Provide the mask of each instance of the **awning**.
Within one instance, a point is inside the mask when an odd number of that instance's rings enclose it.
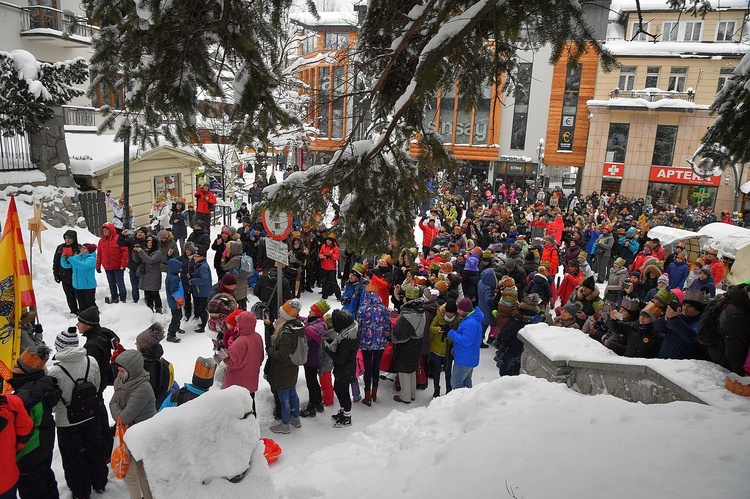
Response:
[[[750,181],[749,181],[745,183],[740,187],[740,191],[744,193],[745,194],[750,194]]]

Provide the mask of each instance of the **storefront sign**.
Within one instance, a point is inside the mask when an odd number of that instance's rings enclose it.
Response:
[[[561,122],[558,146],[558,151],[572,151],[573,145],[573,140],[575,128],[575,116],[563,116]]]
[[[658,166],[651,166],[649,181],[653,182],[694,185],[702,185],[718,187],[720,183],[721,177],[715,176],[703,178],[694,173],[691,168],[682,168]]]
[[[615,178],[622,179],[624,171],[624,163],[604,162],[603,178]]]

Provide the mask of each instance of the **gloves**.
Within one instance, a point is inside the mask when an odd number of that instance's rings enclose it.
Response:
[[[101,273],[102,272],[100,267],[97,267],[96,270],[97,273]]]
[[[341,302],[342,305],[348,305],[350,301],[350,298],[347,297],[342,299]]]
[[[229,357],[229,355],[228,351],[224,348],[219,348],[214,355],[214,358],[217,363],[217,364]]]
[[[57,283],[61,283],[61,280],[59,278],[55,278],[55,282]]]
[[[34,329],[36,334],[43,334],[43,328],[41,324],[36,324]]]
[[[68,333],[73,334],[77,334],[78,332],[77,327],[73,326],[72,326],[67,329]]]

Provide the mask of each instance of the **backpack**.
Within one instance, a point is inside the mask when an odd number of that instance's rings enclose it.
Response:
[[[253,259],[249,255],[243,254],[240,263],[240,267],[238,268],[235,267],[231,269],[231,272],[235,274],[245,273],[248,274],[253,274],[254,269],[253,264]]]
[[[716,344],[719,340],[721,335],[719,329],[719,318],[721,314],[728,305],[731,302],[725,293],[710,301],[702,313],[697,326],[697,336],[699,343],[710,346]]]
[[[63,398],[63,403],[67,409],[67,414],[69,423],[76,424],[97,416],[98,416],[100,407],[98,395],[98,388],[88,378],[91,361],[87,355],[87,367],[84,377],[76,380],[71,375],[61,364],[57,364],[64,373],[75,383],[71,395],[70,401],[66,402]]]
[[[294,365],[299,366],[303,366],[307,362],[309,349],[307,338],[304,336],[298,336],[297,340],[297,344],[295,349],[290,355],[290,359]]]

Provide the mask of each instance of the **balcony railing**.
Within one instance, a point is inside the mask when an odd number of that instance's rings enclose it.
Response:
[[[7,135],[0,131],[0,172],[33,170],[37,168],[31,161],[29,144],[26,134],[12,135]]]
[[[80,17],[69,11],[63,11],[49,7],[43,6],[29,6],[22,7],[21,24],[21,34],[27,36],[35,34],[33,30],[52,30],[47,34],[61,38],[76,39],[84,43],[89,43],[96,27],[88,24],[88,20],[84,17]]]
[[[695,93],[691,91],[684,92],[670,91],[655,91],[639,90],[623,91],[616,88],[610,92],[610,98],[613,99],[619,98],[628,99],[644,99],[650,102],[655,102],[664,99],[674,99],[683,100],[694,103]]]
[[[92,107],[63,106],[63,115],[64,125],[67,127],[90,128],[95,129],[97,125],[96,120],[97,110]]]

